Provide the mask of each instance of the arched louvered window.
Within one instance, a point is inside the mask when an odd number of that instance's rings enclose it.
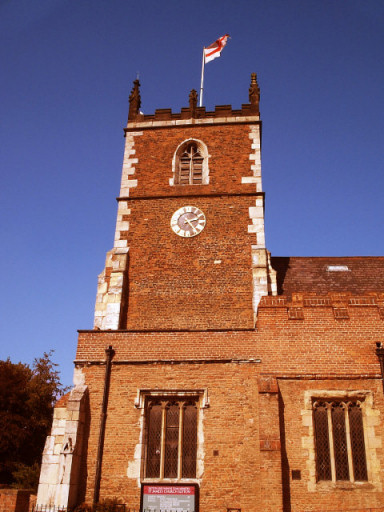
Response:
[[[197,438],[197,428],[198,398],[185,398],[181,397],[169,398],[150,398],[146,405],[146,449],[145,478],[168,479],[196,478]]]
[[[208,158],[207,149],[201,141],[190,139],[181,145],[176,152],[174,160],[174,172],[173,185],[200,185],[208,183]]]
[[[363,424],[362,410],[360,401],[342,401],[332,400],[330,401],[315,401],[313,407],[316,454],[316,464],[317,480],[344,481],[368,481]]]

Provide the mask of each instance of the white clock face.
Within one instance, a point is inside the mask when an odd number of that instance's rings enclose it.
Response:
[[[204,214],[201,210],[196,207],[192,206],[184,206],[176,211],[172,216],[171,221],[171,227],[174,232],[178,235],[184,237],[192,237],[198,235],[204,228],[206,223],[206,219]]]

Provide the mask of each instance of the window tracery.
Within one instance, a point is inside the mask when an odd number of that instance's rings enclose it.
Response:
[[[360,401],[346,401],[332,400],[326,401],[318,400],[313,403],[313,410],[316,456],[316,468],[317,480],[342,481],[368,481],[362,410]]]
[[[147,400],[145,417],[146,435],[145,478],[164,479],[196,478],[197,441],[198,397],[154,397]]]
[[[171,181],[171,185],[197,185],[208,184],[209,180],[208,158],[209,156],[206,146],[201,141],[194,139],[189,139],[183,142],[177,149],[174,156],[173,165],[173,177]]]

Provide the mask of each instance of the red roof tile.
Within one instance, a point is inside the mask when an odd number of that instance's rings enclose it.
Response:
[[[289,295],[302,292],[325,295],[329,292],[350,292],[355,295],[363,295],[369,292],[384,292],[384,257],[271,257],[273,267],[277,272],[278,295]]]

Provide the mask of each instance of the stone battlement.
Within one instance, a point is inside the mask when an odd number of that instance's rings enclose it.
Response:
[[[190,92],[189,99],[189,107],[182,108],[180,112],[173,113],[171,109],[156,109],[154,114],[145,114],[140,111],[141,101],[139,80],[134,80],[134,85],[129,98],[129,110],[128,121],[129,125],[139,123],[145,123],[153,121],[172,121],[193,119],[200,120],[206,119],[229,118],[239,120],[250,117],[259,117],[259,110],[260,90],[257,81],[257,77],[256,73],[252,73],[249,91],[249,103],[242,105],[241,109],[234,110],[231,105],[217,105],[214,111],[206,111],[204,106],[197,106],[198,95],[194,89]]]

